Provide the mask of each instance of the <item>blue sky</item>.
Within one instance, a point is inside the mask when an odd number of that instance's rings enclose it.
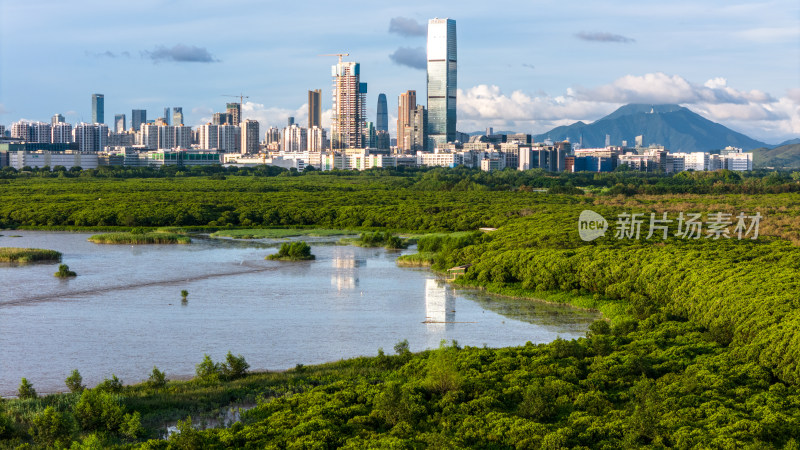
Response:
[[[114,113],[126,113],[129,122],[131,109],[147,108],[149,118],[160,116],[165,106],[182,106],[189,126],[206,122],[214,111],[223,111],[228,94],[247,94],[244,116],[260,120],[263,126],[283,126],[289,114],[304,124],[307,89],[323,89],[323,109],[330,108],[331,86],[330,67],[337,59],[318,54],[347,52],[362,65],[362,81],[369,83],[368,112],[373,117],[379,92],[387,95],[393,132],[398,94],[414,88],[424,104],[425,71],[414,67],[424,55],[425,38],[420,32],[431,17],[450,17],[458,22],[458,130],[473,131],[492,126],[497,130],[539,132],[578,120],[593,121],[629,102],[678,103],[731,128],[772,144],[800,135],[800,3],[795,0],[759,1],[610,1],[602,2],[555,1],[323,2],[303,2],[143,0],[135,3],[37,0],[0,2],[0,124],[8,125],[19,119],[46,120],[54,113],[63,113],[70,122],[91,119],[91,93],[105,94],[106,123],[112,123]]]

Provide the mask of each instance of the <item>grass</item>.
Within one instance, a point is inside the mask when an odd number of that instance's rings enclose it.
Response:
[[[326,229],[319,228],[311,229],[296,229],[274,228],[268,228],[266,229],[236,229],[220,230],[215,232],[210,235],[212,237],[228,237],[238,239],[265,239],[270,238],[275,239],[302,236],[312,236],[319,237],[345,235],[358,234],[350,230]]]
[[[101,244],[133,244],[137,245],[144,244],[188,244],[192,241],[188,236],[172,233],[156,231],[156,232],[137,233],[125,232],[109,233],[94,235],[87,239],[91,242]]]
[[[396,263],[398,266],[405,267],[429,267],[433,264],[435,253],[431,252],[422,252],[418,253],[403,255],[397,258]]]
[[[61,253],[57,251],[44,249],[26,248],[0,247],[0,262],[30,263],[31,262],[60,262],[62,257]]]
[[[426,233],[399,233],[399,235],[406,243],[411,244],[415,244],[420,238],[425,237],[437,237],[435,236],[446,238],[446,237],[455,238],[466,236],[478,230],[474,230],[472,231],[444,232]]]
[[[476,288],[498,295],[556,304],[569,305],[576,308],[599,311],[605,319],[613,320],[620,317],[628,316],[627,309],[628,305],[624,301],[609,299],[599,295],[582,292],[552,291],[539,291],[522,288],[519,283],[510,283],[506,284],[496,283],[482,283],[475,280],[466,280],[460,277],[450,283],[458,286]]]

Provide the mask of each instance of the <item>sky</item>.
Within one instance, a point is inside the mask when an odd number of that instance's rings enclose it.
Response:
[[[676,103],[742,133],[771,144],[800,136],[800,3],[796,0],[756,1],[716,0],[628,1],[580,2],[575,0],[354,2],[349,0],[292,2],[177,0],[141,0],[135,3],[80,0],[5,1],[0,2],[0,123],[7,126],[20,119],[48,121],[57,112],[73,123],[91,120],[91,94],[105,94],[105,123],[112,124],[114,114],[125,113],[130,127],[131,109],[147,109],[149,120],[163,115],[164,106],[182,106],[187,126],[204,124],[235,95],[244,94],[243,117],[259,120],[262,128],[285,125],[290,115],[303,126],[307,120],[307,90],[323,89],[323,124],[329,123],[332,92],[331,66],[338,58],[321,54],[350,53],[345,59],[361,63],[361,81],[368,83],[367,114],[374,122],[378,93],[387,94],[391,134],[395,135],[398,94],[416,89],[418,102],[424,104],[426,87],[425,54],[427,20],[435,17],[456,19],[458,43],[458,131],[471,132],[494,126],[495,130],[542,133],[558,125],[594,121],[628,103]]]

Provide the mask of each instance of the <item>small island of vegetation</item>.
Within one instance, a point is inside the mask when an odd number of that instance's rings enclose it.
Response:
[[[264,259],[272,260],[291,261],[314,260],[315,256],[310,253],[310,247],[305,241],[298,241],[300,242],[287,243],[283,243],[277,253],[269,255]]]
[[[99,244],[134,244],[138,245],[143,244],[187,244],[191,243],[191,238],[185,235],[180,234],[163,230],[146,231],[142,228],[136,228],[129,232],[117,232],[94,235],[88,238],[88,241]]]
[[[70,270],[68,265],[64,264],[60,264],[59,267],[58,271],[54,273],[55,278],[56,277],[63,278],[68,278],[75,277],[77,276],[76,272]]]
[[[62,255],[60,252],[53,250],[29,248],[1,247],[0,250],[0,262],[26,263],[35,262],[60,262]]]

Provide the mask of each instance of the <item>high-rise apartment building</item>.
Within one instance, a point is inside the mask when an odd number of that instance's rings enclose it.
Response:
[[[231,120],[227,123],[235,126],[239,126],[241,118],[241,103],[227,103],[226,108],[226,112],[230,114]]]
[[[230,112],[221,113],[223,112],[213,113],[212,120],[212,124],[217,125],[231,125],[233,120]]]
[[[65,122],[65,120],[64,116],[58,113],[56,114],[54,114],[51,118],[51,126],[55,125],[56,123],[60,123]]]
[[[51,124],[44,122],[34,122],[30,124],[30,142],[43,143],[51,143]]]
[[[149,150],[154,150],[158,149],[160,144],[159,139],[159,126],[155,124],[149,123],[143,123],[140,128],[139,135],[138,143],[144,147]]]
[[[175,145],[175,136],[174,127],[165,124],[158,127],[158,149],[172,149]]]
[[[363,131],[366,116],[365,101],[367,90],[367,83],[360,83],[360,64],[355,62],[341,62],[332,66],[333,86],[333,112],[330,137],[332,149],[339,150],[350,148],[363,148]]]
[[[239,127],[234,125],[220,125],[218,128],[218,143],[217,147],[219,151],[227,153],[239,153],[241,146],[241,131]]]
[[[198,143],[201,149],[207,149],[209,150],[218,148],[218,130],[219,126],[209,123],[198,127]]]
[[[181,124],[179,125],[173,126],[174,130],[175,141],[174,146],[175,148],[186,149],[191,148],[193,136],[192,128]]]
[[[92,123],[96,123],[100,124],[104,123],[104,94],[92,94]]]
[[[321,89],[317,89],[313,91],[308,91],[308,128],[309,130],[316,126],[317,127],[321,127]]]
[[[456,101],[457,79],[457,55],[456,24],[455,20],[434,18],[429,20],[428,26],[427,49],[427,93],[428,129],[429,149],[454,141],[456,137]]]
[[[299,152],[306,151],[308,147],[307,137],[308,138],[306,129],[301,127],[296,124],[292,124],[291,126],[287,126],[283,131],[283,141],[282,150],[285,152]]]
[[[427,147],[428,137],[427,133],[428,127],[428,114],[424,105],[417,105],[415,109],[411,112],[411,119],[409,125],[404,128],[403,135],[398,135],[398,150],[402,137],[403,147],[402,152],[408,152],[415,153],[419,151],[425,151]]]
[[[146,110],[140,109],[133,109],[132,114],[131,123],[133,132],[139,132],[141,125],[147,123]]]
[[[309,128],[307,132],[308,136],[307,141],[308,151],[313,152],[320,152],[326,150],[326,132],[324,128],[317,126]]]
[[[51,125],[51,143],[69,143],[73,142],[72,137],[72,125],[68,123],[64,122],[58,122]]]
[[[184,125],[184,118],[182,110],[182,107],[173,107],[172,110],[172,125],[178,127],[176,126]]]
[[[108,128],[106,125],[97,123],[92,124],[80,123],[76,125],[73,134],[73,141],[77,143],[79,151],[84,152],[97,152],[102,151],[107,144],[108,134]]]
[[[363,146],[366,148],[376,148],[377,144],[377,133],[376,128],[374,123],[370,121],[365,123],[364,132],[364,139]]]
[[[126,129],[126,118],[125,114],[116,114],[115,117],[114,121],[115,125],[115,132],[118,133],[123,133]]]
[[[259,150],[259,122],[249,119],[248,119],[241,123],[241,154],[257,154]]]
[[[268,145],[273,144],[278,144],[280,147],[281,137],[281,130],[276,127],[269,127],[264,134],[264,144]]]
[[[416,90],[409,90],[399,96],[398,101],[397,137],[397,146],[399,151],[410,151],[411,149],[404,138],[407,127],[411,126],[413,114],[416,108]]]

